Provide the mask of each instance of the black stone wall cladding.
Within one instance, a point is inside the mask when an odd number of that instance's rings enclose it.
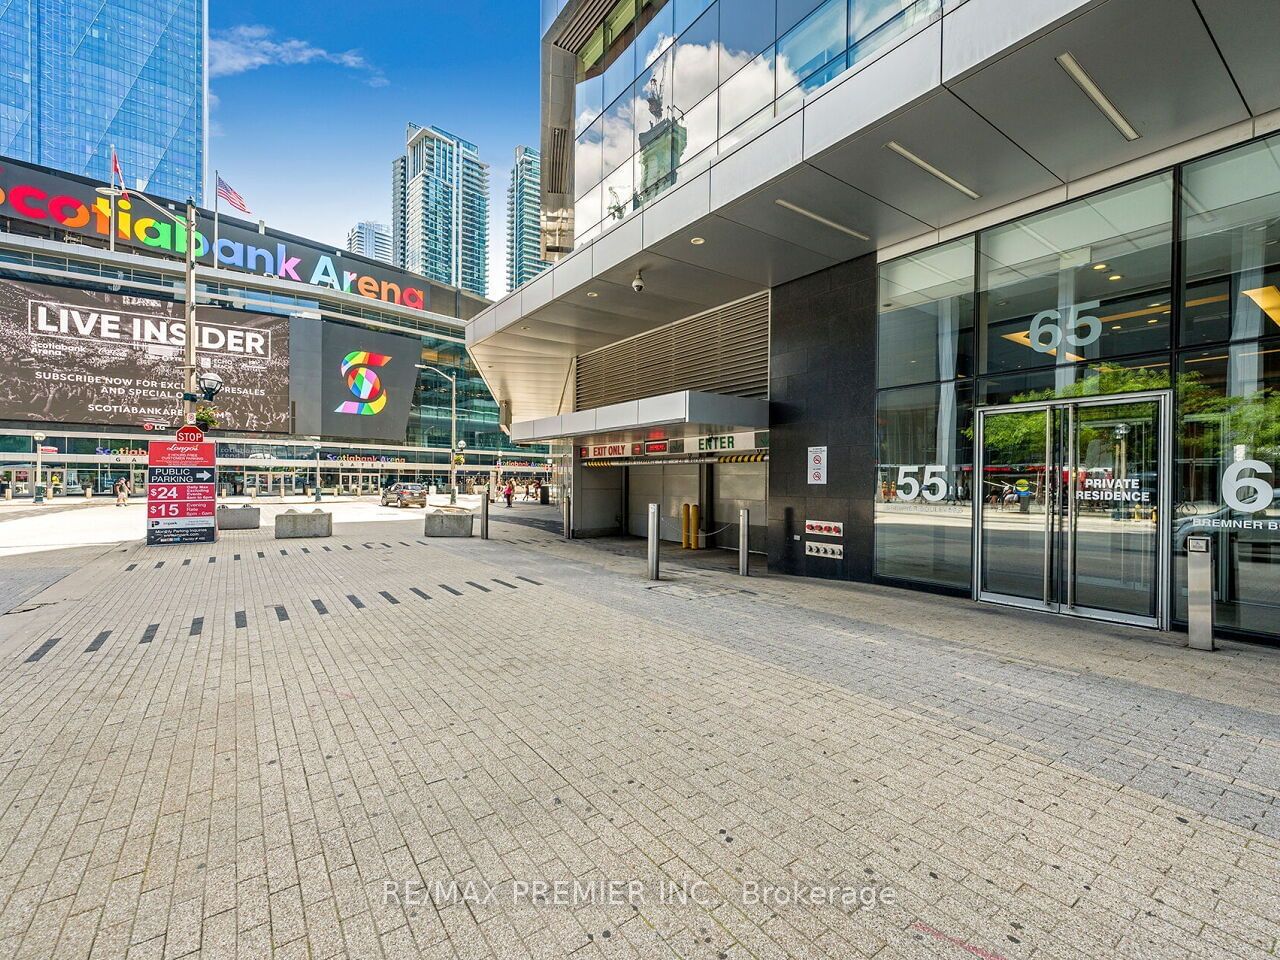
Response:
[[[872,253],[772,289],[770,356],[770,451],[768,493],[768,566],[771,571],[822,578],[869,581],[872,575],[873,513],[877,435],[875,420],[877,279],[876,258]],[[844,560],[805,555],[804,520],[838,521],[845,525]],[[827,446],[828,476],[826,485],[808,484],[807,447]]]

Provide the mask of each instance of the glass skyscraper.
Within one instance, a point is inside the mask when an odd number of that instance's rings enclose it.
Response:
[[[201,203],[207,117],[206,88],[207,0],[13,0],[0,6],[0,155],[103,180],[110,180],[112,144],[116,147],[127,187],[182,201],[191,196]]]
[[[541,257],[540,197],[541,163],[539,151],[526,146],[517,146],[507,198],[507,288],[509,292],[536,276],[550,264]]]
[[[479,160],[477,146],[437,127],[423,127],[410,123],[407,128],[405,153],[392,162],[392,223],[393,249],[396,265],[434,280],[462,288],[487,297],[488,251],[488,165]]]

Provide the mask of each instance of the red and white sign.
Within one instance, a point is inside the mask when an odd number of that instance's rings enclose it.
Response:
[[[148,499],[148,517],[152,519],[160,518],[215,517],[215,501],[162,501],[158,502]]]
[[[612,444],[600,444],[581,447],[581,456],[590,458],[613,457],[621,457],[628,456],[632,451],[632,445],[628,443],[616,443]]]
[[[185,502],[206,501],[213,502],[216,498],[216,486],[212,483],[151,483],[148,487],[148,497],[150,501],[167,502]]]
[[[827,483],[827,446],[812,446],[808,447],[807,468],[808,481],[810,485]]]
[[[216,535],[216,444],[205,440],[204,433],[197,427],[189,425],[180,428],[172,441],[150,441],[148,445],[148,487],[147,544],[165,544],[215,542]]]
[[[215,444],[203,442],[165,441],[149,441],[149,466],[164,467],[213,467],[215,463]]]

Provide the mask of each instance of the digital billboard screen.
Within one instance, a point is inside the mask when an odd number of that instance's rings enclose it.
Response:
[[[0,380],[0,414],[7,419],[73,423],[171,427],[181,423],[185,329],[183,303],[144,297],[0,279],[0,360],[5,374]],[[201,370],[217,372],[224,384],[216,399],[220,428],[256,432],[289,431],[289,318],[202,306],[197,308],[197,362]]]
[[[320,374],[321,432],[324,436],[404,443],[417,373],[416,366],[422,355],[422,345],[416,338],[325,322],[321,334],[321,369]]]

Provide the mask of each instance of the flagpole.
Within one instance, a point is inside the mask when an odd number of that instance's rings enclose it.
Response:
[[[110,210],[110,230],[109,251],[114,253],[116,246],[116,234],[117,230],[116,225],[116,205],[118,197],[114,196],[109,196]],[[116,174],[115,170],[117,163],[116,147],[113,142],[111,146],[112,161],[111,178],[111,183],[113,190],[116,186]]]
[[[215,169],[215,215],[214,232],[212,256],[212,268],[216,270],[219,266],[218,253],[219,223],[219,208],[218,183],[220,180],[220,173]]]

